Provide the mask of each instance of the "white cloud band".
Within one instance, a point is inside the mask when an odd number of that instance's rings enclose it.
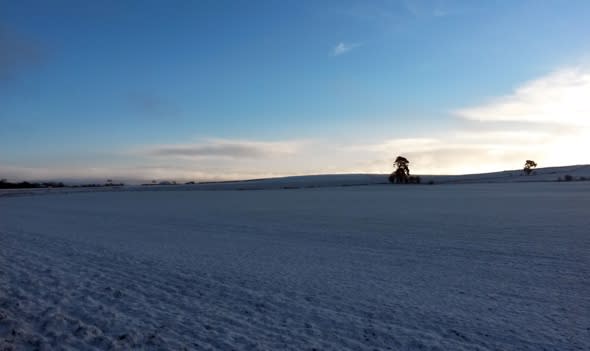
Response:
[[[456,112],[459,116],[469,120],[484,121],[543,123],[577,126],[590,126],[590,72],[581,68],[574,68],[560,70],[546,76],[527,83],[515,90],[512,94],[495,99],[488,103],[478,106],[461,109]]]

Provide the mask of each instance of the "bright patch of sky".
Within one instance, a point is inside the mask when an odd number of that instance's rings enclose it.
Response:
[[[22,1],[0,1],[0,178],[36,180],[50,179],[191,180],[242,178],[321,173],[388,173],[397,154],[410,158],[413,173],[462,173],[520,168],[526,159],[534,159],[542,166],[590,163],[590,98],[590,1],[551,2],[525,1],[474,2],[470,1],[166,1]]]

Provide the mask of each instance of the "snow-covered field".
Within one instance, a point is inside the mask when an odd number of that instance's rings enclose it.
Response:
[[[31,195],[36,195],[107,191],[162,191],[211,190],[258,190],[281,189],[301,189],[333,187],[362,186],[388,184],[388,174],[329,174],[325,175],[291,176],[286,177],[233,181],[199,183],[195,184],[161,185],[140,186],[136,185],[121,187],[98,187],[22,189],[6,190],[0,189],[0,197]],[[420,175],[423,184],[433,183],[437,185],[450,184],[503,183],[526,182],[555,182],[569,175],[574,181],[585,180],[590,181],[590,165],[574,165],[572,166],[550,167],[535,169],[531,175],[525,176],[522,169],[497,172],[461,175]]]
[[[248,191],[226,190],[154,189],[56,194],[49,196],[0,196],[0,350],[107,349],[284,350],[590,350],[590,182],[509,183],[406,186],[383,185]]]

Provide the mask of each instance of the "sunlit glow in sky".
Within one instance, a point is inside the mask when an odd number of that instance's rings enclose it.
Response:
[[[460,174],[522,168],[526,159],[536,160],[540,167],[590,163],[590,1],[553,2],[515,1],[487,3],[467,1],[266,1],[244,2],[222,1],[112,1],[90,2],[4,1],[0,14],[0,178],[15,180],[54,180],[77,181],[114,179],[119,181],[240,179],[290,175],[338,173],[390,173],[396,155],[408,157],[413,174]]]

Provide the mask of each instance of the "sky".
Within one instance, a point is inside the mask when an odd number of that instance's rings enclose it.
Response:
[[[174,180],[178,181],[236,179],[292,175],[342,173],[391,173],[396,155],[408,157],[412,174],[460,174],[523,168],[525,159],[534,159],[540,167],[590,163],[590,9],[590,1],[424,1],[420,0],[378,1],[266,1],[216,0],[166,1],[52,1],[0,0],[0,177],[11,180],[124,181]]]

